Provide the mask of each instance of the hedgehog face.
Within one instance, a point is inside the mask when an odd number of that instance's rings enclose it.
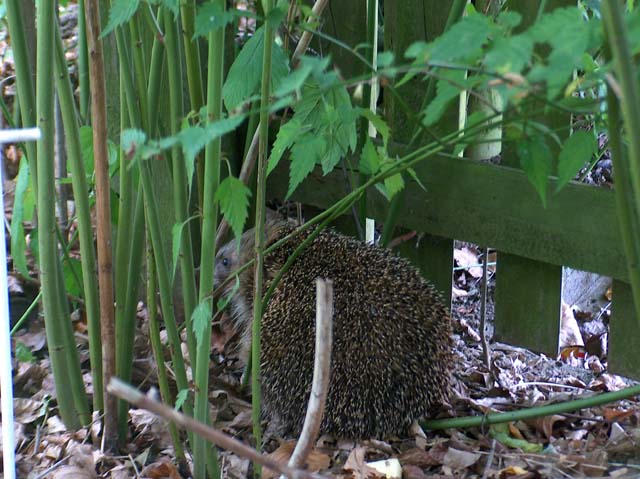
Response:
[[[230,274],[236,270],[238,266],[238,253],[234,242],[232,241],[221,247],[217,253],[215,262],[214,285],[217,288],[224,280],[228,278]]]

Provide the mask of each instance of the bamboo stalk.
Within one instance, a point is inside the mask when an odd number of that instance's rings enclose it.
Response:
[[[252,382],[253,432],[257,450],[261,450],[261,431],[260,418],[261,400],[260,367],[261,322],[263,309],[262,299],[265,238],[265,226],[266,208],[265,204],[266,192],[266,175],[268,144],[268,119],[272,49],[274,37],[274,28],[268,17],[273,7],[273,0],[263,0],[265,19],[264,45],[261,84],[258,161],[257,170],[255,241],[255,258],[256,256],[253,313],[251,361],[252,359]],[[260,477],[260,466],[256,465],[255,477]]]
[[[17,79],[16,83],[23,128],[36,127],[36,101],[32,72],[30,66],[23,17],[21,0],[6,0],[7,18],[11,40],[11,46],[13,51],[14,63]],[[38,190],[37,181],[36,143],[28,142],[25,145],[29,166],[34,184],[34,189]]]
[[[190,361],[193,366],[197,362],[196,341],[191,321],[191,317],[196,306],[197,298],[194,263],[191,235],[191,230],[187,222],[189,218],[188,206],[188,180],[184,159],[178,146],[174,146],[171,151],[173,171],[173,191],[175,220],[177,224],[184,224],[180,237],[180,253],[179,257],[182,282],[182,295],[184,303],[184,314]],[[180,128],[179,121],[183,117],[182,102],[182,86],[180,62],[178,51],[177,27],[172,14],[168,10],[163,13],[165,33],[165,39],[164,43],[166,47],[168,72],[170,117],[169,122],[171,135],[176,135]]]
[[[62,419],[69,429],[77,428],[80,423],[72,390],[69,386],[69,380],[74,382],[83,381],[81,377],[69,377],[69,367],[63,322],[71,319],[64,317],[61,303],[60,286],[58,275],[60,269],[58,260],[55,215],[55,202],[51,200],[55,195],[54,168],[53,85],[51,81],[53,74],[53,57],[47,53],[53,44],[54,36],[55,9],[53,3],[42,0],[38,3],[37,16],[38,27],[37,36],[37,45],[38,49],[37,64],[38,75],[36,80],[37,98],[37,118],[42,137],[37,143],[37,156],[39,163],[37,167],[38,184],[37,195],[37,205],[39,216],[39,233],[38,238],[40,252],[39,261],[41,285],[47,342],[58,399],[58,405]]]
[[[86,33],[85,8],[85,0],[78,0],[78,23],[77,27],[78,31],[78,71],[79,93],[79,111],[82,122],[84,123],[88,122],[90,99],[90,90],[88,64],[87,38]]]
[[[66,147],[70,167],[73,192],[76,209],[81,258],[82,275],[85,307],[88,323],[90,359],[94,387],[93,404],[94,410],[102,410],[104,406],[103,399],[103,377],[98,290],[96,264],[96,256],[93,240],[93,233],[86,175],[82,154],[78,124],[72,88],[59,29],[56,28],[55,42],[56,54],[56,86],[63,121],[66,132]]]
[[[200,304],[207,303],[209,311],[212,311],[212,300],[209,293],[213,290],[215,258],[217,245],[215,241],[218,224],[218,205],[213,199],[220,182],[221,138],[217,139],[207,144],[205,151],[203,213],[199,295]],[[222,117],[222,90],[224,70],[224,28],[218,28],[209,33],[208,81],[207,88],[207,112],[209,121],[215,121]],[[206,424],[210,424],[208,395],[209,359],[211,344],[211,318],[202,332],[197,347],[196,371],[195,375],[197,388],[195,403],[195,418]],[[204,477],[208,458],[212,458],[209,463],[210,475],[217,478],[220,474],[217,463],[217,451],[210,447],[205,440],[198,436],[194,438],[194,477]],[[225,0],[215,0],[221,9],[225,8]]]

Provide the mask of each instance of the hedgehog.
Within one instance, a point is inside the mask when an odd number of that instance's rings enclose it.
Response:
[[[313,376],[315,329],[315,281],[318,277],[332,280],[334,285],[333,342],[329,388],[320,432],[347,439],[384,438],[406,434],[414,421],[427,415],[438,405],[448,403],[452,349],[450,316],[439,293],[408,261],[393,254],[390,250],[370,245],[328,229],[321,232],[296,259],[283,275],[263,313],[261,325],[261,384],[263,413],[273,421],[280,432],[299,434],[303,424]],[[226,292],[230,296],[230,315],[240,338],[240,361],[246,363],[249,357],[254,289],[254,268],[249,268],[239,274],[239,281],[227,281]],[[216,257],[215,272],[216,284],[220,284],[254,256],[254,230],[243,233],[239,246],[234,240],[221,247]],[[310,234],[308,230],[295,236],[265,257],[264,275],[265,291],[292,252]],[[291,222],[271,217],[267,219],[265,230],[267,246],[293,232],[295,227]]]

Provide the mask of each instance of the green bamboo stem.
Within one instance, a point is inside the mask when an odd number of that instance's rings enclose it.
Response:
[[[156,297],[157,283],[155,266],[152,249],[148,246],[147,251],[147,307],[149,319],[149,336],[154,357],[156,362],[158,374],[158,385],[163,402],[167,404],[174,404],[175,400],[170,391],[166,370],[164,364],[163,350],[160,335],[160,330],[157,315],[157,304]],[[175,423],[169,421],[169,430],[174,448],[176,457],[180,463],[186,463],[184,451]],[[121,402],[127,404],[123,400]]]
[[[180,3],[180,15],[182,22],[183,45],[186,67],[186,72],[191,110],[197,113],[204,104],[204,90],[202,80],[202,68],[200,54],[199,42],[197,38],[194,38],[195,26],[195,20],[196,0],[185,0]],[[203,201],[204,189],[204,165],[202,161],[197,161],[196,166],[197,175],[196,188],[198,195],[192,199],[192,204],[197,199],[201,209],[204,207]]]
[[[122,78],[130,125],[135,128],[142,128],[143,126],[140,109],[137,101],[135,89],[135,84],[132,72],[130,67],[129,56],[126,40],[122,27],[116,28],[116,41],[118,54],[120,74]]]
[[[133,246],[131,238],[132,219],[135,210],[141,208],[139,202],[132,208],[134,196],[133,191],[134,177],[134,168],[129,167],[130,162],[125,153],[120,150],[119,155],[119,196],[118,219],[116,233],[115,260],[115,294],[116,358],[116,373],[119,378],[129,382],[132,368],[135,325],[135,312],[127,314],[127,298],[131,289],[135,290],[137,296],[138,288],[134,278],[129,283],[129,273],[133,267],[129,262]],[[118,403],[118,438],[121,446],[125,444],[127,432],[128,416],[128,404],[120,399]],[[120,130],[123,131],[130,126],[128,119],[124,89],[124,77],[120,75],[119,83],[120,97]],[[141,195],[141,189],[136,196],[140,199]]]
[[[165,61],[164,48],[164,42],[157,37],[154,40],[152,48],[148,88],[147,98],[149,117],[148,122],[149,128],[148,133],[151,137],[155,134],[158,122],[158,114],[160,102],[160,89],[162,81]],[[158,16],[163,15],[163,7],[158,8]]]
[[[88,321],[90,360],[94,387],[93,404],[94,410],[103,410],[103,402],[102,354],[101,349],[98,290],[95,254],[86,174],[83,161],[77,117],[72,88],[59,29],[56,28],[55,42],[56,54],[56,86],[63,121],[66,134],[66,146],[71,175],[72,185],[77,216],[81,258],[81,262],[85,307]]]
[[[129,21],[131,47],[129,51],[132,52],[134,71],[134,76],[137,93],[136,96],[139,104],[140,114],[144,129],[148,131],[148,121],[149,117],[147,99],[147,72],[145,66],[145,55],[144,46],[139,28],[137,15]]]
[[[617,164],[624,165],[622,171],[626,172],[628,176],[620,175],[623,183],[621,191],[617,192],[616,199],[620,202],[619,194],[626,200],[632,200],[632,204],[623,204],[621,210],[623,234],[625,249],[628,255],[627,262],[636,312],[636,320],[640,325],[640,257],[638,249],[630,247],[627,243],[632,243],[638,240],[637,236],[629,237],[632,233],[637,233],[637,215],[640,210],[640,139],[636,133],[640,130],[640,92],[637,82],[637,74],[633,61],[628,41],[627,28],[623,17],[622,6],[615,0],[606,0],[602,5],[602,15],[609,48],[612,54],[614,66],[621,91],[620,106],[625,128],[627,132],[628,155],[624,155],[623,149],[619,143],[618,149]],[[627,180],[631,187],[631,191],[627,191]],[[614,114],[618,112],[614,105]],[[616,188],[620,185],[616,181]],[[635,214],[630,212],[635,210]]]
[[[11,46],[13,51],[14,63],[17,79],[16,83],[23,127],[36,127],[36,104],[35,93],[26,40],[21,3],[22,0],[7,0],[5,4],[8,24],[11,37]],[[36,143],[28,141],[25,145],[34,187],[37,191],[37,176]]]
[[[494,424],[530,419],[558,414],[564,414],[613,402],[635,396],[640,395],[640,385],[635,386],[616,391],[599,394],[584,398],[553,404],[510,412],[502,413],[492,413],[482,416],[472,416],[453,418],[420,421],[421,426],[430,430],[454,428],[455,429],[466,427],[477,427]]]
[[[182,281],[182,294],[184,305],[184,314],[188,347],[191,364],[195,365],[197,356],[195,335],[192,327],[191,318],[197,302],[194,262],[190,228],[187,223],[189,217],[188,206],[188,179],[184,159],[178,146],[171,149],[173,172],[173,189],[175,220],[177,224],[184,224],[180,238],[180,253],[179,257]],[[180,61],[178,50],[177,26],[172,14],[168,10],[163,14],[168,72],[170,117],[169,122],[171,135],[176,135],[180,128],[180,121],[183,116],[182,103],[182,87]]]
[[[255,255],[256,259],[254,292],[251,357],[252,361],[252,382],[253,432],[257,450],[261,450],[261,431],[260,418],[261,400],[260,367],[261,322],[263,309],[262,295],[263,289],[264,251],[265,246],[266,188],[266,173],[268,146],[268,116],[270,89],[271,61],[274,31],[274,27],[268,17],[273,7],[273,0],[264,0],[263,5],[266,19],[265,23],[263,59],[261,83],[260,118],[259,127],[259,145],[257,171],[256,206],[255,239]],[[260,467],[256,464],[256,477],[260,476]]]
[[[218,224],[218,205],[213,199],[220,182],[221,137],[206,145],[204,168],[204,185],[202,239],[200,271],[199,300],[201,304],[206,302],[212,311],[212,300],[210,294],[213,288],[216,247],[215,241]],[[219,28],[212,31],[209,36],[208,78],[207,93],[207,112],[209,122],[222,118],[222,89],[224,70],[224,28]],[[196,378],[195,418],[206,424],[210,424],[208,395],[209,361],[211,342],[210,319],[197,345]],[[209,463],[215,467],[209,473],[215,477],[219,477],[216,448],[211,448],[205,440],[197,436],[194,439],[194,477],[205,477],[208,456],[215,458]],[[221,9],[225,8],[225,0],[215,0]]]
[[[82,377],[70,377],[69,367],[63,322],[71,319],[63,316],[60,291],[61,286],[58,281],[59,263],[57,253],[57,240],[55,234],[55,204],[52,200],[55,196],[54,163],[53,86],[53,57],[47,53],[53,44],[54,39],[55,11],[53,2],[39,0],[37,14],[38,29],[37,34],[37,67],[38,75],[36,80],[37,96],[37,116],[42,138],[37,143],[37,157],[39,161],[37,172],[39,187],[37,191],[37,205],[39,216],[39,263],[44,315],[48,349],[55,382],[59,408],[62,419],[69,429],[77,428],[80,423],[73,393],[69,385],[69,380],[82,383]]]
[[[79,111],[82,122],[84,123],[88,122],[89,118],[90,90],[88,64],[88,55],[86,29],[85,13],[85,0],[78,0],[78,47],[78,71],[79,93]]]
[[[144,194],[146,219],[153,249],[161,301],[161,308],[168,336],[170,349],[172,357],[177,386],[180,391],[189,389],[185,366],[182,354],[180,337],[174,314],[172,291],[168,269],[164,259],[166,258],[160,224],[156,207],[155,194],[152,183],[150,165],[144,160],[141,164],[141,180]],[[184,404],[184,410],[190,416],[193,412],[191,403],[188,399]]]

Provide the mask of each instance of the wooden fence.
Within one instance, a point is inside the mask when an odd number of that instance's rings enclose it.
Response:
[[[631,377],[640,378],[640,329],[636,322],[613,191],[573,182],[556,195],[550,195],[546,210],[522,171],[513,152],[504,145],[501,166],[467,159],[435,156],[422,162],[415,170],[426,187],[426,192],[414,183],[408,183],[397,225],[428,234],[418,243],[404,248],[403,253],[409,256],[429,279],[449,298],[452,284],[453,238],[496,248],[498,255],[495,313],[495,339],[552,355],[557,355],[562,289],[562,265],[614,277],[608,358],[610,371]],[[398,59],[411,43],[418,40],[431,40],[441,33],[451,4],[451,0],[386,0],[384,4],[384,27],[385,49],[393,51]],[[324,23],[324,30],[353,47],[366,41],[365,0],[349,2],[331,2]],[[350,189],[341,170],[323,177],[318,168],[297,190],[292,199],[317,208],[325,208],[344,196]],[[391,148],[399,153],[406,151],[407,137],[414,129],[389,95],[385,95],[385,117],[392,129],[394,142]],[[283,198],[287,192],[288,165],[284,161],[270,177],[269,194],[272,198]],[[319,45],[325,53],[330,52],[347,78],[362,73],[348,56],[329,45]],[[384,219],[389,203],[373,188],[368,194],[368,215],[380,221]],[[423,100],[425,82],[415,80],[399,90],[414,109],[418,110]],[[520,11],[526,26],[532,22],[540,2],[536,0],[508,2],[509,9]],[[458,129],[458,107],[449,112],[436,127],[443,134]],[[553,127],[569,125],[570,117],[558,114],[550,120]],[[565,0],[548,0],[546,10],[576,3]],[[555,178],[550,178],[549,191],[555,191]]]

